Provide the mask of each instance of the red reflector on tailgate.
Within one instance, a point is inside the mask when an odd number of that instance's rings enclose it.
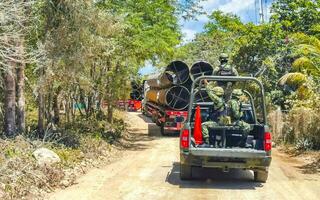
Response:
[[[270,151],[272,149],[272,145],[271,134],[270,132],[265,132],[264,137],[264,150],[266,151]]]
[[[190,130],[186,129],[184,130],[183,130],[181,135],[180,137],[181,147],[185,149],[189,148],[189,131]]]

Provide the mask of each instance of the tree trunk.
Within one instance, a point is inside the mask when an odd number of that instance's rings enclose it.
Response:
[[[19,133],[24,133],[25,131],[25,97],[24,93],[25,81],[25,63],[21,62],[23,63],[19,63],[17,69],[16,68],[17,82],[16,89],[17,95],[16,93],[17,99],[17,112],[16,110],[17,118],[17,128]],[[20,46],[21,50],[20,48],[21,53],[23,53],[23,44],[21,44]]]
[[[53,118],[53,122],[54,124],[58,124],[60,120],[59,111],[59,106],[58,97],[60,92],[58,91],[55,95],[54,93],[53,100],[53,114],[54,114]]]
[[[108,108],[107,106],[108,110],[108,113],[107,120],[109,123],[113,123],[113,107],[111,103],[112,102],[108,102]]]
[[[16,133],[16,112],[15,114],[16,108],[15,110],[16,102],[16,95],[15,74],[15,63],[13,62],[9,62],[9,66],[5,72],[4,73],[4,78],[3,76],[4,82],[4,97],[5,95],[4,104],[4,131],[6,136],[11,138],[15,137]]]
[[[40,138],[43,138],[44,134],[44,123],[45,109],[44,94],[43,96],[42,91],[39,92],[38,101],[38,133]]]
[[[43,138],[44,136],[44,131],[45,113],[45,98],[44,93],[41,87],[38,92],[38,128],[38,133],[40,138]],[[43,68],[42,70],[41,68],[40,73],[40,83],[41,83],[45,73]]]

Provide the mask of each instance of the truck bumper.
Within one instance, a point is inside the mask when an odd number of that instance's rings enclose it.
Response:
[[[235,168],[240,169],[247,169],[264,170],[270,166],[271,160],[271,155],[268,155],[265,151],[261,151],[249,149],[224,149],[202,148],[192,148],[187,152],[181,152],[180,156],[180,160],[181,164],[210,168],[235,169]]]

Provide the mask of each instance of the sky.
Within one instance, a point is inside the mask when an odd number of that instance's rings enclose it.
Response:
[[[199,4],[203,7],[203,11],[207,14],[196,16],[196,20],[184,21],[182,18],[179,23],[181,27],[181,30],[183,34],[183,42],[186,43],[192,41],[195,37],[196,34],[202,32],[204,26],[208,21],[207,15],[211,14],[214,10],[220,10],[226,13],[232,13],[238,15],[244,23],[250,22],[257,23],[259,22],[259,5],[258,0],[204,0]],[[146,67],[142,68],[139,72],[143,75],[153,73],[154,69],[151,64],[147,64]],[[264,8],[269,11],[265,13],[265,19],[268,19],[270,15],[269,10],[272,0],[263,0]]]

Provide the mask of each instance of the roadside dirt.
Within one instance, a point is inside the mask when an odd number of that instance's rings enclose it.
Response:
[[[93,169],[77,180],[77,184],[66,189],[58,191],[50,195],[45,199],[58,200],[96,200],[123,199],[127,200],[138,199],[206,199],[276,199],[319,199],[320,193],[320,175],[318,172],[312,173],[305,173],[304,170],[306,163],[290,157],[275,150],[273,152],[273,160],[270,169],[269,178],[267,183],[263,184],[252,182],[253,174],[251,171],[235,170],[226,173],[213,169],[195,169],[194,172],[196,179],[192,181],[181,181],[179,177],[179,138],[174,136],[172,137],[163,137],[159,135],[160,131],[157,126],[138,113],[129,113],[127,119],[128,123],[131,124],[130,132],[135,135],[132,137],[133,143],[128,148],[123,157],[112,163],[99,169]]]

